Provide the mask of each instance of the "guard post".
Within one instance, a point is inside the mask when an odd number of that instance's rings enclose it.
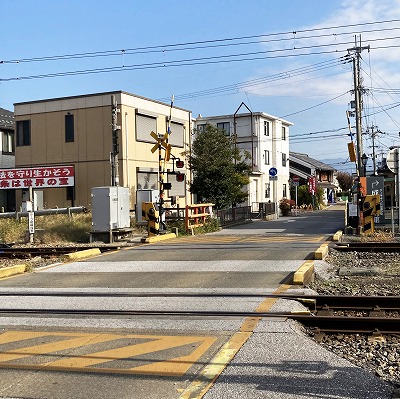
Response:
[[[156,208],[155,204],[151,202],[143,202],[142,205],[142,220],[146,220],[147,222],[147,227],[148,235],[149,237],[154,236],[159,234],[159,212]]]

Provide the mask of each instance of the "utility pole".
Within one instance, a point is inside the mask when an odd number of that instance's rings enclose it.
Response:
[[[360,38],[360,46],[357,45],[357,36],[355,36],[355,46],[347,50],[349,54],[352,54],[354,85],[355,107],[356,129],[357,174],[358,176],[357,201],[357,233],[360,234],[363,226],[363,215],[361,211],[362,202],[361,181],[361,177],[365,177],[365,172],[362,160],[363,149],[362,136],[362,92],[363,90],[360,75],[360,58],[362,50],[369,50],[370,46],[361,47],[361,35]]]
[[[364,177],[364,169],[362,163],[363,146],[362,139],[362,94],[363,88],[361,83],[360,72],[360,58],[362,50],[369,50],[371,46],[361,46],[361,35],[360,38],[360,45],[357,47],[357,37],[355,37],[355,47],[351,48],[346,51],[353,54],[353,70],[354,84],[355,106],[356,129],[357,153],[357,171],[359,177]]]
[[[111,96],[112,116],[112,150],[110,154],[111,172],[111,186],[119,186],[119,163],[118,158],[119,148],[118,131],[121,130],[121,126],[117,125],[117,115],[120,111],[117,106],[117,103],[114,95]]]
[[[375,139],[377,135],[383,133],[378,129],[377,128],[377,126],[372,125],[370,134],[372,139],[372,146],[373,152],[372,156],[373,160],[373,175],[377,175],[376,164],[375,144]],[[375,128],[376,130],[374,130]],[[369,129],[368,130],[369,132]]]

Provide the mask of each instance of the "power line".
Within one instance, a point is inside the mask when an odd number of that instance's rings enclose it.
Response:
[[[0,64],[36,62],[73,59],[115,56],[131,54],[141,54],[158,52],[190,50],[195,50],[202,48],[220,47],[220,43],[230,42],[230,44],[223,44],[223,46],[242,45],[263,43],[292,40],[302,40],[306,39],[328,37],[332,36],[335,37],[343,35],[353,35],[359,33],[363,33],[363,31],[356,31],[306,36],[305,37],[297,36],[299,33],[316,32],[366,26],[377,25],[400,22],[400,19],[395,19],[391,20],[379,21],[317,28],[266,34],[245,36],[238,37],[179,43],[150,46],[145,46],[132,48],[107,50],[103,51],[89,52],[67,54],[38,57],[24,58],[0,61]],[[292,35],[291,37],[268,40],[260,40],[249,42],[231,44],[231,42],[243,40],[268,38],[269,37],[285,36]],[[369,29],[367,33],[389,31],[400,29],[400,28],[384,28],[382,29]],[[199,45],[205,45],[200,48]]]
[[[242,89],[249,90],[250,87],[258,86],[262,84],[268,83],[279,80],[293,77],[318,71],[340,65],[341,61],[336,59],[322,62],[315,64],[282,72],[268,76],[246,81],[218,87],[185,94],[175,95],[175,99],[180,100],[184,100],[189,99],[232,91],[236,92]],[[159,101],[165,101],[167,98],[160,98]]]
[[[281,118],[285,118],[289,116],[290,116],[307,111],[313,109],[317,107],[335,100],[349,93],[350,92],[345,92],[331,99],[327,100],[323,102],[307,108],[282,116]]]

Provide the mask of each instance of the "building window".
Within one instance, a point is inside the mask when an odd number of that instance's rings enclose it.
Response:
[[[30,120],[24,120],[22,121],[17,121],[16,130],[16,145],[19,146],[30,146],[31,144],[31,125]]]
[[[69,114],[65,115],[65,142],[74,142],[74,115],[67,113]]]
[[[286,198],[287,198],[287,185],[285,184],[283,184],[283,197]]]
[[[3,131],[2,134],[2,153],[5,154],[13,154],[14,152],[14,133],[12,132]]]
[[[284,153],[282,153],[282,166],[285,167],[286,167],[287,159],[286,154]]]
[[[221,123],[217,123],[217,128],[223,131],[224,131],[226,136],[230,136],[230,123],[228,122],[219,122]]]
[[[205,130],[206,124],[198,124],[196,130],[197,128],[197,132],[204,132]]]
[[[282,126],[282,140],[286,140],[286,127]]]
[[[172,120],[171,125],[171,133],[169,137],[169,144],[176,147],[184,147],[184,142],[185,128],[183,124],[174,122]]]
[[[265,198],[270,198],[270,183],[265,183]]]
[[[269,136],[270,134],[270,123],[268,121],[264,121],[264,134],[265,136]]]
[[[270,154],[269,150],[265,150],[264,153],[264,163],[267,165],[271,164],[270,163]]]
[[[136,113],[136,137],[137,141],[141,141],[145,142],[154,143],[154,139],[149,135],[152,131],[156,133],[158,132],[157,127],[157,118],[154,116],[147,115]]]

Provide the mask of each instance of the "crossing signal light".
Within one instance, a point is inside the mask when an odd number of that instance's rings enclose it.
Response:
[[[185,175],[183,173],[179,173],[179,171],[176,175],[176,178],[177,182],[183,182],[185,178]]]
[[[180,160],[176,160],[176,167],[179,168],[183,168],[184,166],[184,161]]]

